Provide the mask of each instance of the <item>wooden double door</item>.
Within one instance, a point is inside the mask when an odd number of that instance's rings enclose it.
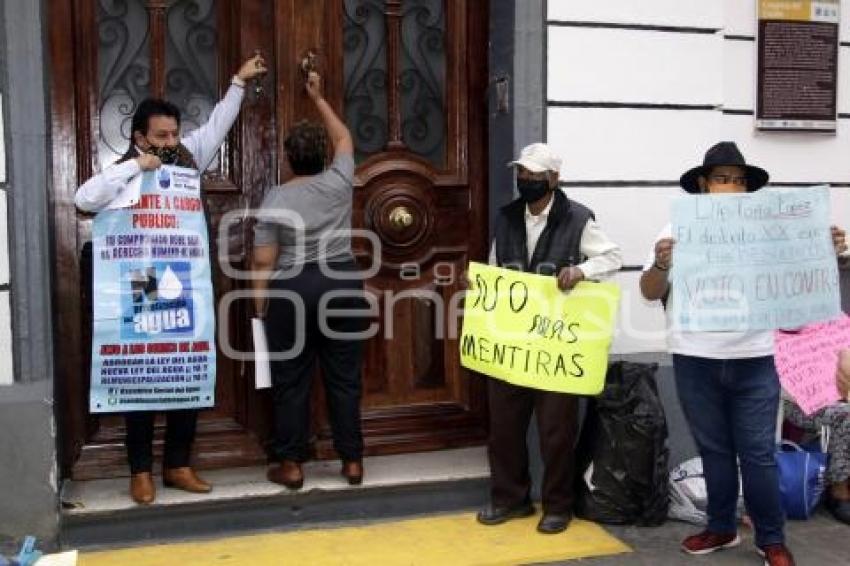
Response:
[[[146,96],[164,96],[182,108],[184,131],[202,124],[242,60],[259,50],[270,64],[269,76],[248,86],[241,113],[217,160],[204,174],[205,201],[209,212],[214,284],[218,301],[249,286],[235,274],[246,267],[251,244],[250,208],[258,206],[266,190],[290,175],[281,151],[289,127],[301,119],[318,119],[303,89],[303,67],[312,66],[324,76],[326,97],[346,120],[355,138],[357,164],[353,244],[358,261],[371,272],[367,287],[374,299],[373,337],[368,341],[363,370],[363,424],[367,454],[399,453],[476,444],[484,439],[485,406],[482,380],[459,367],[457,352],[459,282],[467,262],[487,255],[487,0],[54,0],[49,5],[53,164],[51,194],[58,415],[63,476],[82,479],[127,474],[123,445],[123,418],[89,414],[87,408],[91,343],[91,304],[99,298],[92,286],[89,253],[91,218],[73,209],[73,194],[78,184],[113,161],[127,148],[130,118],[138,102]],[[224,353],[223,340],[237,351],[250,351],[249,301],[232,301],[220,323],[215,409],[201,413],[194,461],[202,469],[263,463],[271,426],[271,393],[254,389],[252,363]],[[320,386],[313,402],[313,445],[318,458],[334,456]]]

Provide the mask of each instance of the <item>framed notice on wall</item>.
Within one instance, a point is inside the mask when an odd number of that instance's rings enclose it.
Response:
[[[762,130],[835,132],[837,124],[837,83],[839,38],[840,0],[758,0],[756,127]]]

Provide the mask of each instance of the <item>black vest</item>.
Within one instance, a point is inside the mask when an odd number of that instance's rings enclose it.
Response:
[[[546,275],[557,275],[562,268],[579,264],[586,259],[580,252],[581,237],[588,220],[595,219],[593,212],[579,203],[569,200],[561,190],[556,189],[553,194],[553,200],[546,225],[533,252],[531,262],[528,261],[526,224],[525,220],[526,202],[517,199],[500,209],[496,229],[496,254],[497,262],[500,267]]]

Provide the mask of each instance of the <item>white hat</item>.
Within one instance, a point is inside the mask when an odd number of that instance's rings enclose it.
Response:
[[[545,171],[549,171],[560,172],[562,160],[557,154],[553,152],[547,144],[543,143],[533,143],[523,148],[518,159],[514,161],[509,162],[508,166],[522,165],[521,166],[533,173],[539,173]]]

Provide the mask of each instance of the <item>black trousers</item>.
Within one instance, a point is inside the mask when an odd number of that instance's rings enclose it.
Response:
[[[311,382],[316,360],[321,366],[335,450],[343,460],[358,460],[362,458],[363,444],[360,418],[361,374],[364,340],[347,337],[333,336],[332,332],[349,334],[364,331],[370,323],[366,318],[332,311],[353,310],[364,314],[368,306],[363,296],[363,280],[343,280],[323,274],[316,264],[307,264],[300,275],[289,279],[272,281],[271,289],[290,291],[291,298],[270,299],[265,321],[270,352],[296,352],[291,359],[271,362],[274,412],[274,437],[271,448],[272,456],[277,460],[306,461],[309,456]],[[358,269],[353,262],[332,264],[336,271],[353,272]],[[303,317],[298,315],[297,302],[303,305]],[[323,296],[327,304],[326,309],[321,308]],[[328,293],[337,294],[333,299]]]
[[[531,485],[527,444],[527,433],[532,413],[536,414],[540,445],[544,468],[542,490],[542,502],[544,513],[561,514],[571,513],[573,505],[574,459],[574,450],[578,425],[577,408],[577,396],[519,387],[496,379],[488,379],[488,388],[490,423],[490,433],[488,450],[491,473],[491,500],[494,505],[513,507],[529,500]]]
[[[194,409],[166,411],[166,429],[163,460],[163,468],[168,469],[190,466],[191,452],[196,430],[198,411]],[[126,433],[125,441],[131,474],[152,471],[153,461],[153,449],[154,425],[156,412],[150,411],[125,413]]]

